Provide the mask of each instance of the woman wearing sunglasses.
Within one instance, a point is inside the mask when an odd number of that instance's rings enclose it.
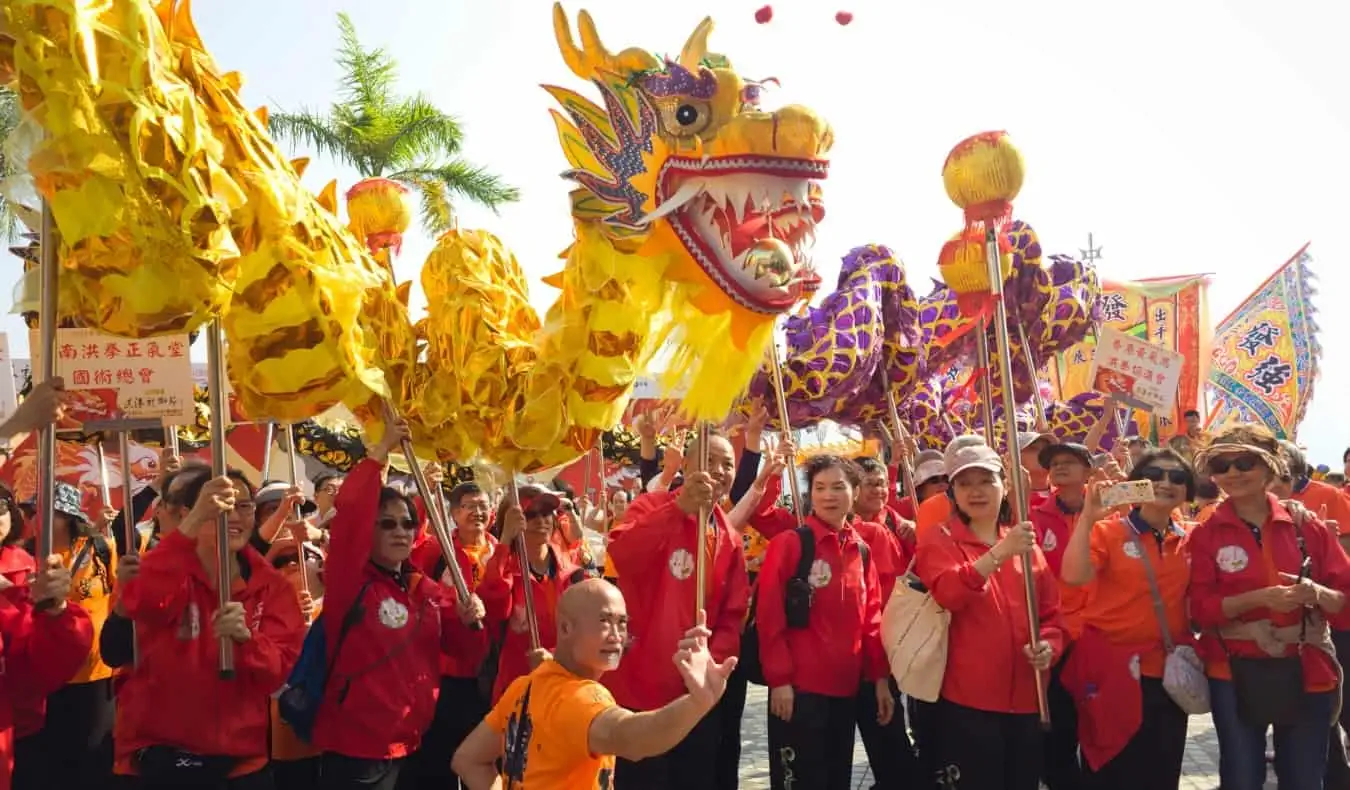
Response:
[[[1264,428],[1244,425],[1221,432],[1196,458],[1227,496],[1214,515],[1191,534],[1191,613],[1201,635],[1220,750],[1221,783],[1226,790],[1260,790],[1266,775],[1265,747],[1267,729],[1274,728],[1275,768],[1281,790],[1322,790],[1329,732],[1340,702],[1339,677],[1326,619],[1342,612],[1350,585],[1350,563],[1335,536],[1318,518],[1299,509],[1295,515],[1267,490],[1274,479],[1287,473],[1277,440]]]
[[[415,570],[409,560],[418,529],[416,505],[408,495],[384,484],[389,453],[411,435],[405,422],[386,422],[383,438],[350,473],[337,494],[325,566],[324,615],[326,625],[329,675],[315,721],[312,743],[322,751],[320,787],[326,790],[394,790],[404,760],[417,751],[433,716],[440,679],[440,654],[483,653],[483,631],[467,627],[483,618],[482,604],[477,597],[451,603],[443,586]],[[339,641],[338,634],[345,625],[347,632]]]
[[[1188,523],[1174,521],[1174,513],[1192,497],[1196,479],[1188,463],[1172,449],[1146,451],[1137,458],[1128,479],[1151,481],[1155,498],[1114,516],[1102,505],[1102,492],[1112,484],[1106,480],[1093,480],[1062,559],[1062,581],[1077,586],[1093,584],[1093,592],[1079,616],[1085,627],[1063,674],[1083,720],[1090,722],[1092,732],[1111,732],[1114,737],[1083,744],[1085,786],[1105,790],[1144,788],[1174,790],[1179,786],[1189,718],[1164,688],[1164,667],[1175,647],[1180,657],[1191,662],[1193,676],[1203,685],[1190,630],[1185,598],[1189,577]],[[1127,676],[1137,664],[1139,680]]]

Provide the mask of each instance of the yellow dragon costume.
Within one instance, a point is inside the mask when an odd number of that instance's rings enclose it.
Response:
[[[761,111],[758,84],[738,76],[726,58],[706,51],[712,21],[701,22],[676,58],[662,59],[637,48],[610,53],[586,11],[578,16],[578,43],[561,6],[553,7],[558,46],[569,69],[599,92],[599,104],[561,86],[546,88],[562,108],[552,113],[568,163],[575,237],[561,272],[547,280],[563,292],[542,322],[528,306],[524,273],[500,240],[486,233],[456,230],[442,237],[421,272],[430,310],[414,331],[390,274],[334,216],[332,185],[317,200],[299,186],[299,169],[282,158],[258,117],[242,111],[236,77],[218,73],[192,24],[187,2],[112,0],[94,7],[71,0],[10,0],[0,19],[0,71],[16,77],[25,109],[48,133],[27,163],[63,234],[62,310],[87,325],[129,336],[192,330],[213,315],[224,317],[232,382],[248,413],[298,421],[342,401],[369,418],[379,397],[390,397],[412,423],[419,447],[462,463],[479,454],[518,472],[546,468],[573,459],[619,418],[637,374],[659,354],[669,381],[684,387],[686,412],[698,418],[722,418],[760,366],[777,316],[789,310],[816,282],[805,254],[823,210],[817,183],[827,172],[832,133],[826,122],[804,106]]]

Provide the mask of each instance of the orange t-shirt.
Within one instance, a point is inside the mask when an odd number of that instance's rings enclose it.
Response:
[[[916,524],[915,528],[916,542],[922,541],[924,534],[932,529],[947,523],[952,515],[952,505],[948,495],[930,496],[921,502],[915,517]]]
[[[1350,534],[1350,497],[1335,487],[1319,481],[1309,481],[1303,491],[1294,494],[1293,499],[1300,502],[1305,508],[1322,520],[1331,520],[1337,522],[1336,531],[1341,535]]]
[[[111,677],[114,671],[102,661],[98,636],[112,608],[114,584],[118,562],[113,540],[106,537],[104,545],[110,548],[106,567],[96,554],[89,537],[79,537],[67,551],[60,553],[68,568],[77,558],[80,564],[72,569],[72,584],[68,601],[81,607],[89,616],[93,625],[95,637],[85,662],[68,683],[77,684],[98,681]]]
[[[578,677],[553,661],[547,661],[530,673],[513,681],[484,720],[485,724],[504,738],[502,775],[506,788],[514,790],[611,790],[615,763],[614,755],[593,755],[589,748],[589,729],[596,716],[617,705],[608,690],[598,682]]]
[[[1162,678],[1165,654],[1160,627],[1143,561],[1145,556],[1156,577],[1173,644],[1186,644],[1192,642],[1186,606],[1186,594],[1190,575],[1187,536],[1192,524],[1175,522],[1164,537],[1161,546],[1152,531],[1139,535],[1138,544],[1129,537],[1135,527],[1127,517],[1114,517],[1095,523],[1090,536],[1090,555],[1095,574],[1094,593],[1080,614],[1082,622],[1102,631],[1114,645],[1154,645],[1140,656],[1140,673],[1147,677]]]
[[[487,563],[493,552],[494,547],[492,543],[486,541],[479,545],[468,545],[461,543],[457,546],[469,557],[473,564],[471,578],[466,580],[469,591],[476,590],[484,575]]]

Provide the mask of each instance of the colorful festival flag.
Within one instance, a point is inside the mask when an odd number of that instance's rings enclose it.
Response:
[[[1156,415],[1156,424],[1151,425],[1149,413],[1137,412],[1134,416],[1141,434],[1148,435],[1155,433],[1164,440],[1175,433],[1185,411],[1200,408],[1202,391],[1201,384],[1207,378],[1210,355],[1210,337],[1207,298],[1209,274],[1196,274],[1122,282],[1102,281],[1101,325],[1183,354],[1185,360],[1173,413]],[[1057,399],[1066,400],[1092,389],[1091,375],[1095,339],[1090,337],[1058,356],[1057,365],[1048,366],[1049,381]]]
[[[1212,431],[1236,423],[1262,423],[1281,439],[1293,439],[1311,401],[1321,353],[1312,298],[1315,292],[1309,265],[1312,259],[1306,244],[1219,324],[1215,332],[1212,363],[1206,388],[1210,406],[1208,429]]]

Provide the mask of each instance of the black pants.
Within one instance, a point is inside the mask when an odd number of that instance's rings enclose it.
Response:
[[[937,703],[926,702],[912,697],[906,697],[910,731],[912,732],[917,764],[917,774],[923,780],[915,785],[926,790],[935,786],[938,768],[937,743],[935,732]]]
[[[896,700],[895,712],[890,722],[884,726],[877,722],[878,708],[876,698],[875,684],[865,681],[861,684],[856,703],[856,724],[868,758],[874,785],[880,788],[910,788],[916,786],[919,779],[917,762],[905,726],[905,719],[900,695],[895,682],[892,678],[890,684],[891,691]]]
[[[455,790],[459,785],[458,777],[451,770],[451,761],[457,748],[489,712],[490,707],[480,690],[477,678],[442,677],[434,717],[417,753],[409,757],[402,780],[398,784],[399,790]]]
[[[725,693],[710,716],[717,718],[721,724],[716,755],[716,775],[715,790],[738,790],[740,782],[739,774],[741,751],[741,727],[749,684],[739,665],[729,677]]]
[[[1172,700],[1164,690],[1160,679],[1145,677],[1141,679],[1142,715],[1141,727],[1117,756],[1095,771],[1084,764],[1083,786],[1095,790],[1178,790],[1187,738],[1188,716]]]
[[[1037,714],[1014,714],[990,712],[962,706],[940,699],[936,706],[933,731],[938,759],[937,786],[943,790],[1038,790],[1042,771],[1044,737]]]
[[[204,784],[199,781],[186,780],[180,781],[171,779],[153,780],[142,778],[132,779],[137,790],[290,790],[283,786],[275,784],[270,770],[266,769],[238,777],[225,779],[213,784]]]
[[[319,787],[323,790],[395,790],[399,782],[400,770],[404,764],[404,760],[354,758],[325,751],[320,758],[320,780]],[[280,786],[277,790],[290,790]]]
[[[1344,689],[1342,689],[1343,703],[1338,723],[1332,726],[1329,738],[1327,764],[1324,780],[1325,790],[1350,790],[1350,756],[1348,756],[1342,731],[1350,732],[1350,712],[1344,704]],[[1344,671],[1347,659],[1350,655],[1350,631],[1332,631],[1332,639],[1336,649],[1337,657]]]
[[[1049,790],[1080,790],[1084,787],[1079,759],[1079,754],[1077,710],[1072,695],[1065,689],[1060,681],[1060,674],[1071,651],[1069,647],[1052,671],[1049,684],[1046,690],[1052,729],[1044,739],[1044,781]]]
[[[281,761],[275,760],[270,763],[275,784],[279,790],[318,790],[319,784],[321,761],[319,757],[311,757],[306,759]]]
[[[77,787],[89,790],[104,790],[111,786],[113,757],[112,732],[115,710],[111,678],[92,682],[68,684],[47,697],[45,724],[41,732],[23,739],[16,746],[13,786],[16,790],[36,790],[40,788]]]
[[[770,780],[772,790],[851,790],[851,775],[854,740],[854,726],[857,716],[856,697],[837,698],[796,691],[794,697],[791,721],[785,721],[769,712],[767,729],[769,746]]]
[[[716,762],[722,724],[715,710],[700,721],[685,739],[667,753],[635,762],[617,759],[614,790],[681,790],[685,788],[706,788],[714,785],[716,777]]]

